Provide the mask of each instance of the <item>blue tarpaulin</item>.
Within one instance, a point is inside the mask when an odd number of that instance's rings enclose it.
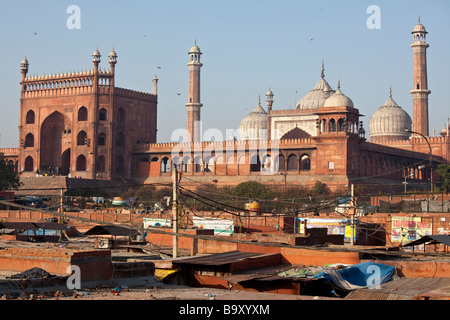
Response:
[[[340,270],[326,270],[316,275],[315,278],[325,278],[328,282],[332,283],[341,288],[347,290],[352,290],[370,287],[375,287],[391,280],[395,272],[395,267],[387,265],[369,262],[357,264]]]

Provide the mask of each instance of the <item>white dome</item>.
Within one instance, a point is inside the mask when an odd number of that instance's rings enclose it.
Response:
[[[198,47],[196,43],[195,42],[194,46],[192,46],[189,52],[189,54],[195,53],[199,53],[201,54],[200,48]]]
[[[117,58],[118,57],[115,51],[114,50],[113,48],[109,55],[110,58]]]
[[[239,128],[239,132],[240,140],[245,140],[247,139],[252,140],[263,139],[267,139],[267,126],[268,116],[265,110],[261,106],[260,100],[258,106],[247,116],[241,121]]]
[[[420,22],[420,20],[417,25],[415,27],[412,33],[427,33],[426,29],[425,28]]]
[[[329,85],[322,75],[322,79],[318,82],[314,89],[312,90],[297,103],[296,108],[297,110],[306,109],[316,109],[323,106],[325,102],[329,97],[335,93],[335,92]]]
[[[410,133],[405,131],[405,128],[411,131],[412,125],[412,120],[408,113],[401,108],[392,98],[392,94],[383,106],[378,109],[372,116],[369,123],[371,139],[381,137],[390,137],[396,139],[407,139],[410,137]]]
[[[340,90],[340,85],[338,85],[338,89],[331,97],[326,100],[323,106],[326,107],[354,107],[354,105],[351,99],[344,95]]]

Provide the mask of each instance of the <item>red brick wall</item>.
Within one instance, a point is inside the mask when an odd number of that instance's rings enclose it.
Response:
[[[69,275],[67,268],[72,265],[80,267],[81,281],[98,280],[108,280],[112,275],[112,270],[111,255],[110,251],[75,251],[63,249],[22,248],[7,248],[0,251],[0,270],[7,271],[14,271],[21,272],[30,269],[34,267],[38,267],[52,274],[59,275]]]

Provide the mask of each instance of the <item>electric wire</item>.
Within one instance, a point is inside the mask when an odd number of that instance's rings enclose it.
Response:
[[[20,205],[6,201],[0,199],[0,204],[8,205],[32,211],[40,212],[68,219],[80,220],[86,222],[95,223],[100,225],[121,226],[128,229],[137,231],[143,234],[146,232],[180,237],[184,237],[205,240],[210,240],[244,244],[255,245],[256,242],[237,239],[233,239],[229,237],[221,237],[189,234],[177,232],[164,231],[158,228],[146,228],[128,225],[123,223],[115,223],[93,219],[70,215],[63,213],[56,213]],[[358,253],[379,254],[397,256],[425,256],[450,257],[450,253],[417,252],[376,250],[356,248],[342,247],[316,246],[311,246],[291,245],[283,243],[257,242],[257,246],[270,247],[293,248],[329,252],[351,252]]]

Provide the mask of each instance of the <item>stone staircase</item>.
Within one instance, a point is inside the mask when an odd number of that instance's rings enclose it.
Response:
[[[61,195],[61,188],[67,188],[66,177],[57,176],[53,177],[45,176],[41,176],[39,177],[33,177],[21,178],[20,180],[23,185],[15,192],[16,195],[25,196],[29,195],[32,196],[44,196]]]

